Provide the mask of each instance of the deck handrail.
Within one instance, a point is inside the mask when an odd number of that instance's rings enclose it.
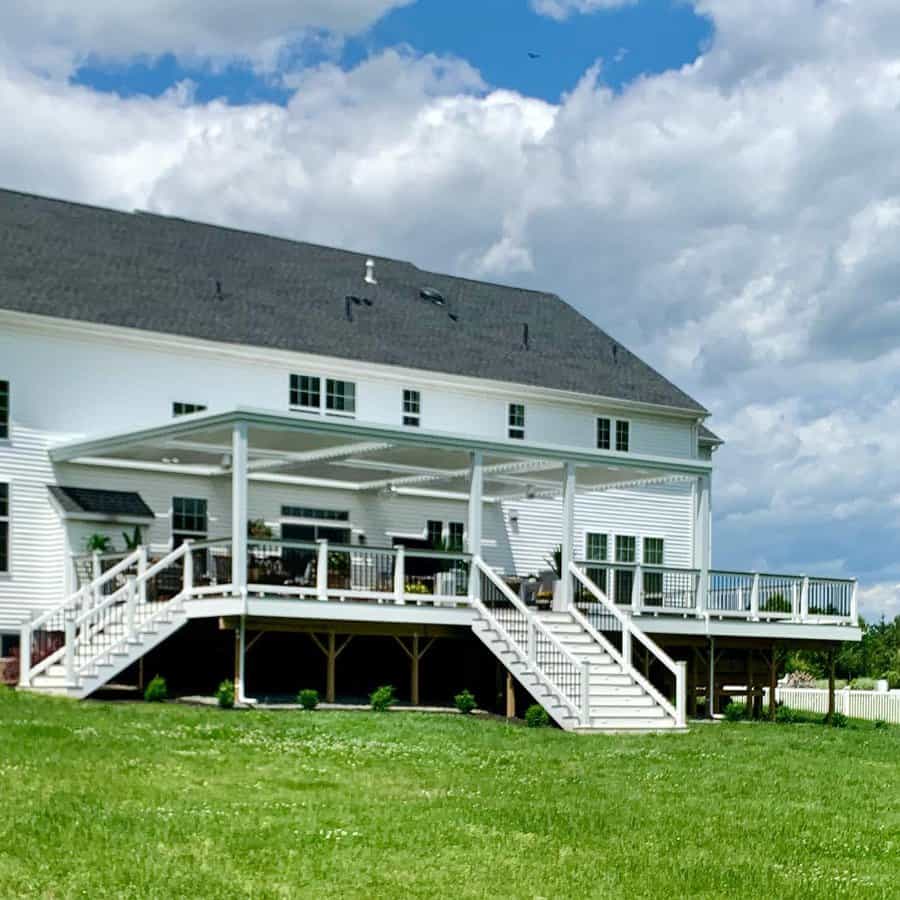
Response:
[[[607,612],[616,618],[622,627],[623,639],[623,652],[620,657],[620,661],[628,666],[630,675],[641,683],[645,688],[649,688],[675,718],[677,726],[682,727],[686,724],[686,664],[674,660],[635,623],[632,617],[626,615],[613,604],[604,593],[575,563],[570,562],[570,572],[604,608]],[[630,651],[625,649],[630,638],[635,638],[665,666],[675,676],[676,686],[676,704],[672,705],[638,673],[630,659]],[[599,634],[578,611],[573,600],[570,600],[570,611],[575,613],[580,623],[587,626],[596,638]],[[610,643],[604,640],[605,645]]]
[[[589,663],[575,657],[547,627],[490,567],[477,554],[472,557],[472,565],[492,583],[525,619],[527,626],[540,632],[542,637],[554,647],[579,674],[580,680],[580,703],[576,704],[567,694],[565,690],[553,680],[535,660],[531,660],[528,649],[521,646],[477,595],[469,598],[473,608],[495,628],[523,659],[533,663],[533,672],[570,710],[584,725],[589,724],[589,710],[587,700],[587,695],[589,684]]]

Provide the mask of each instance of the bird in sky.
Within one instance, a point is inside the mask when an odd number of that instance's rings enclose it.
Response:
[[[527,54],[530,59],[539,59],[541,54],[533,51],[528,51]]]

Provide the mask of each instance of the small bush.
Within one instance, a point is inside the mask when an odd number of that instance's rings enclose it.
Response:
[[[849,686],[851,690],[874,691],[876,688],[876,679],[865,677],[857,677],[850,681]]]
[[[168,697],[168,693],[166,681],[163,677],[156,675],[148,684],[144,693],[144,698],[146,702],[164,702]]]
[[[320,698],[317,690],[313,689],[303,689],[298,692],[297,699],[297,703],[304,709],[310,711],[314,710],[320,702]]]
[[[849,723],[848,717],[842,713],[836,712],[829,716],[825,715],[824,723],[836,728],[846,728]]]
[[[900,671],[894,670],[893,669],[884,672],[882,677],[888,682],[888,688],[891,690],[896,690],[900,689]]]
[[[526,709],[525,718],[525,722],[528,728],[535,728],[548,726],[550,721],[549,716],[545,709],[541,706],[537,704],[533,704]]]
[[[743,719],[746,715],[746,704],[735,702],[729,702],[724,710],[724,714],[727,721],[732,722],[737,722]]]
[[[782,724],[793,724],[799,721],[799,718],[796,712],[790,708],[779,704],[776,708],[776,722]]]
[[[234,707],[235,700],[234,685],[233,681],[229,680],[223,680],[218,687],[216,691],[215,696],[219,706],[224,709],[230,709]]]
[[[386,685],[377,688],[370,696],[370,702],[373,710],[379,712],[385,711],[396,702],[393,685]]]
[[[474,695],[469,691],[464,689],[454,697],[454,703],[459,712],[465,715],[471,713],[476,707],[476,703]]]
[[[816,680],[814,676],[808,672],[800,670],[788,673],[784,681],[785,687],[792,688],[816,688]]]
[[[889,723],[885,720],[879,719],[874,721],[874,728],[877,730],[887,730],[889,727]]]

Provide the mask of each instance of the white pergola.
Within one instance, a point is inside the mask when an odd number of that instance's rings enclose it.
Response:
[[[232,546],[235,591],[246,590],[248,530],[234,525],[248,519],[248,487],[252,481],[332,488],[356,492],[430,493],[468,501],[467,551],[481,554],[483,502],[530,497],[562,497],[562,563],[564,572],[574,557],[575,494],[674,481],[691,481],[695,486],[694,567],[706,574],[710,563],[710,461],[698,459],[678,459],[510,440],[493,441],[478,437],[387,426],[344,418],[244,408],[222,413],[203,413],[181,417],[165,424],[57,446],[49,452],[53,462],[231,479]],[[570,590],[568,579],[563,579],[564,591]]]

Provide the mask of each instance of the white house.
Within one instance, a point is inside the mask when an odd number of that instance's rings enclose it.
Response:
[[[503,667],[511,703],[513,681],[539,701],[563,727],[582,730],[680,727],[699,693],[721,693],[729,659],[761,690],[760,674],[774,679],[778,647],[858,639],[854,581],[711,569],[711,478],[717,438],[703,424],[709,412],[556,296],[426,272],[408,263],[139,212],[128,214],[0,190],[0,626],[5,654],[20,646],[20,686],[84,697],[178,636],[181,669],[205,667],[200,627],[234,635],[239,696],[254,693],[252,644],[269,634],[293,635],[320,669],[330,698],[341,676],[338,659],[350,638],[387,640],[409,667],[411,700],[420,698],[420,665],[433,640],[457,641],[440,662],[447,672],[461,659]],[[380,649],[359,663],[377,684]],[[559,580],[545,574],[557,546]]]

